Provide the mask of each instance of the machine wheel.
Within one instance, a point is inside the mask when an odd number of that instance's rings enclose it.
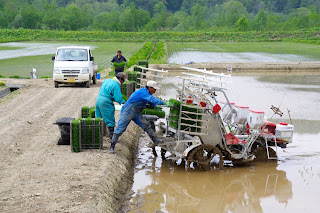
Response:
[[[162,159],[165,159],[165,155],[167,151],[166,150],[161,148],[161,155]]]
[[[287,144],[283,143],[282,144],[278,144],[278,146],[282,148],[286,148],[287,146]]]
[[[252,151],[252,154],[254,154],[256,158],[255,157],[254,161],[267,161],[269,160],[267,154],[266,146],[261,146],[257,148]],[[268,147],[268,149],[270,157],[277,157],[276,153],[272,148]]]
[[[59,83],[56,81],[54,81],[54,85],[56,89],[57,88],[59,87]]]
[[[94,74],[93,79],[92,77],[93,83],[94,84],[96,84],[97,78],[97,74]]]
[[[223,157],[221,152],[218,148],[211,145],[201,145],[192,150],[188,156],[187,161],[187,169],[190,169],[191,162],[196,163],[203,169],[206,170],[210,169],[210,163],[214,156],[219,155],[220,160],[219,161],[219,168],[222,169],[223,169],[223,163],[224,165]]]

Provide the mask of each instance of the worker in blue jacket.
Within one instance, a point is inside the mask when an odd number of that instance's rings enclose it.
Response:
[[[157,105],[161,105],[166,104],[164,105],[168,106],[172,105],[167,101],[165,102],[157,98],[153,97],[153,95],[159,87],[155,81],[148,81],[147,86],[140,89],[134,92],[123,106],[121,111],[120,116],[116,130],[114,132],[111,142],[110,153],[112,154],[114,153],[114,149],[119,137],[126,131],[127,127],[132,120],[144,130],[150,137],[155,144],[159,144],[163,141],[157,137],[150,123],[144,118],[142,114],[142,110],[149,104],[153,107]]]
[[[108,128],[110,140],[111,140],[113,135],[115,124],[115,117],[114,119],[115,108],[113,103],[114,101],[120,103],[118,104],[122,104],[126,101],[124,100],[123,100],[120,87],[125,80],[125,73],[121,72],[114,77],[115,78],[105,80],[102,85],[97,99],[96,101],[95,112],[95,117],[98,118],[103,118],[103,119],[106,124]]]

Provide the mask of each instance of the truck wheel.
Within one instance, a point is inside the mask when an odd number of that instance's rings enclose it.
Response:
[[[90,88],[90,80],[86,82],[86,88]]]
[[[93,83],[94,84],[96,84],[97,78],[97,74],[94,74],[93,79],[92,77]]]
[[[56,89],[57,88],[59,87],[59,83],[56,81],[54,81],[54,85]]]

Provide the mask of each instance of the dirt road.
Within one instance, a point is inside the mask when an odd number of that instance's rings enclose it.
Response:
[[[115,155],[109,155],[108,150],[109,144],[106,138],[104,144],[104,150],[87,151],[79,153],[72,153],[69,146],[58,146],[57,142],[60,136],[59,126],[52,124],[61,117],[71,117],[76,118],[80,117],[80,110],[82,106],[94,106],[102,81],[88,89],[84,87],[66,87],[54,88],[52,79],[22,80],[6,79],[6,84],[20,84],[25,85],[14,94],[0,100],[0,212],[113,212],[119,209],[122,196],[127,189],[132,177],[132,171],[129,169],[133,161],[133,151],[136,146],[136,141],[131,138],[137,138],[137,129],[132,123],[127,132],[120,139],[120,144],[117,144]]]

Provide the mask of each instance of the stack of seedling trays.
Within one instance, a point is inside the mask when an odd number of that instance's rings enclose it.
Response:
[[[148,62],[149,64],[148,60],[138,60],[138,65],[141,66],[148,68]]]
[[[127,79],[130,81],[137,81],[137,79],[141,77],[141,75],[139,71],[127,71]],[[136,66],[135,69],[138,69]]]
[[[71,123],[71,131],[70,129],[71,135],[70,137],[71,141],[71,148],[73,152],[80,152],[84,149],[102,149],[103,145],[103,137],[104,133],[103,128],[103,119],[99,118],[78,118],[80,119],[73,120]]]
[[[165,113],[162,109],[162,108],[157,106],[154,108],[148,108],[148,107],[142,111],[142,114],[147,115],[156,115],[160,118],[164,118],[165,117]]]
[[[129,98],[131,95],[135,90],[136,86],[136,82],[134,81],[125,81],[121,86],[121,93],[124,95]]]
[[[186,106],[182,106],[182,110],[185,113],[181,113],[181,123],[180,130],[191,132],[201,132],[201,128],[198,126],[201,126],[201,122],[197,120],[201,120],[202,116],[196,113],[202,113],[202,110],[196,108],[192,108],[192,104],[190,104],[190,107]],[[173,99],[169,100],[172,105],[170,108],[169,121],[169,126],[174,127],[172,128],[178,129],[179,124],[180,106],[181,102],[177,100]],[[186,113],[189,112],[191,113]]]
[[[138,66],[134,66],[134,71],[132,72],[132,76],[134,72],[136,74],[135,77],[136,84],[136,88],[140,88],[140,84],[141,82],[140,78],[144,75],[139,74],[142,72],[142,69],[137,67]],[[132,79],[134,78],[132,77],[131,77]],[[127,79],[130,80],[129,78]],[[129,76],[129,74],[127,75]]]
[[[95,118],[95,106],[91,107],[87,106],[83,106],[85,107],[82,107],[81,112],[81,118],[86,118],[90,117],[91,118]]]

